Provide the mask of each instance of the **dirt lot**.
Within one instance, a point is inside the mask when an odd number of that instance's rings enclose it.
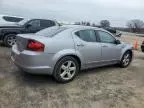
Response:
[[[132,44],[134,46],[135,41],[139,42],[138,43],[138,49],[140,50],[141,49],[140,46],[142,43],[143,40],[144,42],[144,37],[132,36],[123,36],[119,39],[121,40],[129,43],[130,44]]]
[[[10,58],[10,49],[4,47],[0,47],[0,108],[143,108],[144,106],[144,54],[139,51],[134,51],[135,55],[134,59],[132,63],[129,67],[124,69],[114,66],[93,69],[80,72],[77,78],[73,81],[67,84],[58,84],[49,76],[34,75],[26,74],[21,72],[11,63]],[[133,40],[134,37],[123,36],[121,39],[127,41]]]

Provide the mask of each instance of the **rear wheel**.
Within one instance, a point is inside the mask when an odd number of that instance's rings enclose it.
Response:
[[[54,74],[53,75],[56,80],[57,81],[63,83],[65,83],[70,81],[74,79],[79,71],[79,65],[76,59],[70,56],[67,56],[65,57],[58,61],[58,62],[55,67],[54,72]]]
[[[125,52],[120,63],[120,67],[124,68],[127,67],[128,67],[132,60],[132,55],[130,51],[126,51],[128,52]]]
[[[9,34],[5,36],[4,40],[4,44],[8,47],[12,47],[16,42],[16,35],[14,34]]]

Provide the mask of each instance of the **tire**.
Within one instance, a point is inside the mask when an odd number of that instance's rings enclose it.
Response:
[[[132,60],[132,55],[130,51],[126,51],[128,52],[125,52],[120,62],[120,66],[121,68],[125,68],[129,66]]]
[[[11,47],[15,44],[16,40],[16,34],[9,34],[4,37],[4,42],[5,46],[10,47]]]
[[[144,46],[141,46],[141,51],[144,52]]]
[[[66,83],[71,81],[75,78],[79,71],[79,66],[78,61],[74,58],[70,56],[67,56],[63,58],[58,61],[55,66],[53,74],[55,80],[60,83]],[[71,62],[71,66],[70,64]]]

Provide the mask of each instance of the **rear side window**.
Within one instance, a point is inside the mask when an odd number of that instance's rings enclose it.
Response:
[[[50,20],[41,20],[40,22],[40,26],[43,27],[50,27],[55,26],[55,22]]]
[[[54,26],[55,27],[50,27],[42,30],[36,33],[36,35],[44,36],[47,37],[51,37],[67,29],[66,27]]]
[[[3,19],[9,22],[19,22],[24,19],[22,18],[14,17],[4,16]]]
[[[96,42],[97,38],[96,40],[96,34],[94,30],[79,30],[81,31],[77,31],[75,34],[80,38],[85,41],[90,42]]]

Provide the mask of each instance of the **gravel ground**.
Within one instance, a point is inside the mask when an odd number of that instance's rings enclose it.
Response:
[[[87,70],[80,72],[74,81],[66,84],[59,84],[54,81],[51,76],[41,75],[33,75],[20,72],[11,62],[10,57],[10,48],[0,47],[0,108],[143,108],[144,104],[144,66],[144,54],[139,51],[134,51],[135,56],[133,61],[131,65],[127,68],[123,69],[115,66],[112,66]]]
[[[125,35],[121,35],[123,36],[119,39],[121,40],[129,43],[130,45],[131,43],[134,47],[134,44],[137,40],[138,44],[138,50],[141,50],[140,45],[141,47],[142,42],[144,41],[144,37],[140,37],[135,35],[129,36]]]

